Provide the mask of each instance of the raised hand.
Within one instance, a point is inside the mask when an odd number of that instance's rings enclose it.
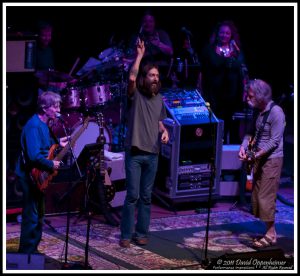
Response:
[[[139,38],[138,37],[137,44],[137,55],[139,56],[143,56],[145,52],[145,48],[144,41]]]

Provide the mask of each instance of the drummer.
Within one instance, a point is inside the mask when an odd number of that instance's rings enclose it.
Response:
[[[54,54],[51,46],[53,27],[49,22],[43,21],[38,22],[38,39],[36,55],[36,68],[37,72],[36,76],[38,79],[39,95],[45,91],[51,91],[59,93],[67,86],[67,82],[72,80],[72,77],[67,78],[58,74],[53,75],[51,73],[55,68]]]
[[[167,74],[170,64],[173,53],[173,47],[172,42],[168,33],[164,30],[157,28],[156,19],[150,10],[147,10],[144,14],[142,18],[141,27],[138,35],[134,35],[131,39],[127,53],[135,56],[136,45],[137,37],[144,41],[146,49],[145,56],[144,54],[143,62],[153,62],[157,64],[160,68],[160,76],[163,87],[166,83]]]

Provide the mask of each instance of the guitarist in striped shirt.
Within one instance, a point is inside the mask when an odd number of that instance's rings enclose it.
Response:
[[[23,193],[22,218],[19,252],[24,253],[36,253],[42,236],[42,228],[45,209],[45,196],[38,188],[32,177],[31,172],[34,168],[43,171],[52,172],[60,167],[60,161],[47,159],[51,146],[59,143],[63,148],[67,143],[67,137],[57,139],[52,135],[48,125],[50,121],[56,119],[56,114],[60,112],[60,108],[61,96],[55,93],[48,91],[41,94],[38,99],[37,108],[37,113],[30,118],[24,127],[21,134],[21,153],[16,166],[16,172],[21,189]]]
[[[265,235],[261,238],[254,239],[253,247],[258,248],[264,248],[276,244],[277,240],[275,225],[276,195],[278,190],[283,162],[283,137],[285,126],[285,115],[282,108],[272,102],[272,91],[270,86],[264,81],[256,79],[249,81],[247,88],[247,102],[252,107],[258,109],[259,113],[256,122],[256,129],[255,138],[251,145],[251,152],[247,148],[250,138],[249,134],[245,136],[239,151],[239,158],[246,162],[253,162],[253,187],[251,200],[252,200],[253,215],[265,223],[266,227]]]

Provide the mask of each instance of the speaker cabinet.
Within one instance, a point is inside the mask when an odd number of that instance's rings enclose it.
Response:
[[[45,256],[42,254],[35,254],[15,253],[6,253],[6,269],[9,270],[44,270],[45,260]]]
[[[36,41],[34,40],[24,40],[20,41],[6,41],[6,72],[32,72],[35,70],[36,56]]]

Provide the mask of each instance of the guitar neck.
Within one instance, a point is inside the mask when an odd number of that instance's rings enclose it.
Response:
[[[100,130],[100,140],[101,144],[100,157],[100,173],[103,178],[105,177],[104,159],[104,145],[105,141],[104,140],[104,135],[103,126],[101,123]]]
[[[100,173],[103,178],[105,175],[104,159],[104,149],[102,148],[100,152]]]
[[[105,177],[104,159],[104,147],[105,141],[103,125],[104,125],[104,119],[102,114],[98,113],[97,115],[97,119],[99,127],[100,141],[101,145],[100,156],[99,155],[100,159],[99,161],[100,163],[100,174],[103,180]]]
[[[71,146],[75,146],[74,145],[77,140],[82,134],[87,127],[88,123],[90,119],[89,117],[87,118],[86,118],[83,125],[73,136],[71,134],[70,140]],[[58,153],[54,159],[54,160],[59,161],[63,160],[62,159],[66,154],[70,148],[70,144],[68,142],[65,147]]]

